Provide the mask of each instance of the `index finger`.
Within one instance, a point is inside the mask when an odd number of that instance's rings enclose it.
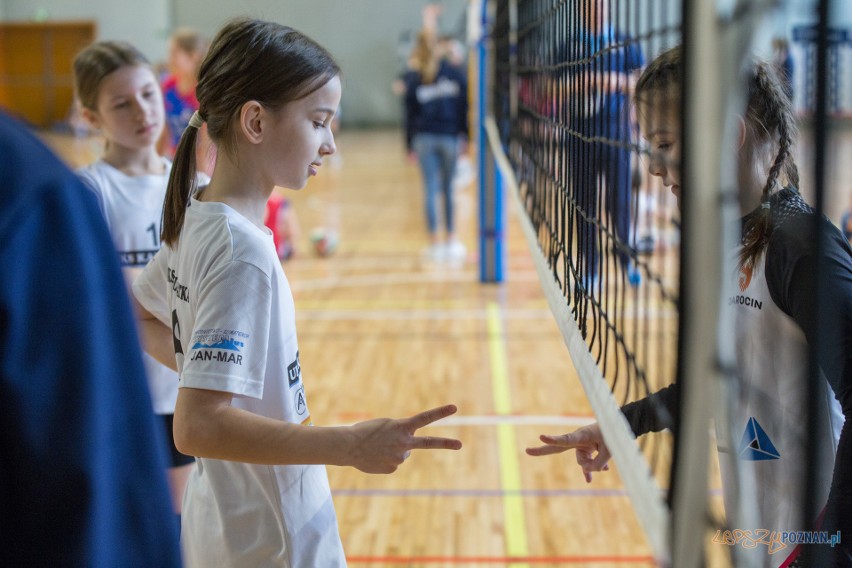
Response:
[[[533,447],[529,447],[525,450],[528,455],[533,456],[544,456],[551,455],[564,452],[568,450],[568,448],[558,446],[548,445]]]
[[[587,440],[581,439],[583,438],[575,433],[577,432],[573,432],[562,435],[541,435],[540,440],[550,446],[555,446],[561,448],[562,451],[577,448],[587,444]]]
[[[423,427],[454,414],[458,411],[456,405],[445,405],[445,406],[433,408],[404,420],[413,431]]]

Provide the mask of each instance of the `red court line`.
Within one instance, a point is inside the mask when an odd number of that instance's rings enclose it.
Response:
[[[386,564],[409,564],[413,563],[428,564],[462,564],[467,563],[500,564],[520,563],[535,564],[587,564],[608,563],[643,563],[653,566],[657,566],[652,556],[564,556],[542,557],[519,557],[432,556],[347,556],[347,562],[351,564],[367,563]]]

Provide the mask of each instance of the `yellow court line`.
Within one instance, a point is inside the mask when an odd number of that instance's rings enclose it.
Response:
[[[519,492],[521,488],[520,468],[517,457],[517,443],[514,424],[509,423],[497,424],[497,437],[500,466],[501,488],[503,490],[504,532],[506,555],[510,557],[528,557],[527,535],[523,500]],[[490,302],[487,307],[487,323],[495,415],[512,415],[512,409],[506,358],[505,339],[500,311],[496,303]],[[527,563],[510,563],[513,568],[529,568]]]

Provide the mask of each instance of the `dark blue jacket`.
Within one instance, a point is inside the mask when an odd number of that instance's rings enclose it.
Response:
[[[406,73],[404,79],[406,90],[405,100],[406,116],[406,138],[409,144],[413,136],[419,133],[458,135],[468,136],[468,123],[467,82],[464,72],[443,60],[436,76],[435,81],[429,84],[423,84],[421,74],[413,70]]]
[[[178,528],[165,478],[165,435],[162,427],[155,419],[142,363],[140,346],[126,288],[109,232],[93,195],[76,176],[21,125],[0,114],[0,418],[0,566],[142,566],[179,567]]]

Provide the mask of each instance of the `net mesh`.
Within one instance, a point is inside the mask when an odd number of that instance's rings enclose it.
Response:
[[[655,552],[664,564],[709,555],[711,565],[766,563],[767,550],[752,551],[722,539],[714,549],[698,550],[711,542],[706,534],[732,534],[739,526],[759,527],[765,518],[751,513],[779,501],[794,509],[795,498],[764,490],[771,476],[741,455],[770,446],[750,412],[749,400],[771,396],[774,383],[761,387],[743,362],[754,356],[742,347],[756,342],[743,337],[744,319],[730,308],[729,276],[737,273],[730,253],[738,247],[741,183],[736,152],[737,138],[731,117],[744,116],[748,87],[747,74],[768,21],[778,27],[778,1],[693,3],[684,15],[681,0],[508,0],[495,2],[490,38],[493,56],[488,126],[489,148],[521,210],[521,224],[532,249],[545,292],[616,464]],[[685,231],[681,231],[679,205],[665,186],[673,183],[659,167],[659,150],[652,153],[638,135],[637,114],[630,100],[639,72],[657,54],[684,42],[683,90],[684,164],[676,164],[692,195],[684,206]],[[686,392],[680,402],[685,417],[677,440],[669,435],[641,436],[638,453],[631,429],[619,409],[682,379]],[[797,484],[797,492],[814,493],[816,474],[831,475],[831,466],[810,465],[809,479]],[[808,428],[787,446],[817,447],[816,428]],[[728,506],[726,526],[721,502],[719,463],[724,471],[726,499],[735,494],[738,506]],[[820,381],[810,381],[803,370],[800,384],[818,384],[796,400],[825,398]],[[806,361],[791,351],[770,355],[780,373],[792,373],[784,357]],[[687,520],[678,501],[703,511],[708,497],[710,516]],[[812,72],[806,68],[797,90],[809,97]],[[800,18],[814,18],[814,3],[796,7]],[[658,407],[658,423],[673,424],[665,408]],[[814,402],[810,422],[827,416]],[[711,419],[716,419],[716,440],[707,439]],[[704,470],[692,486],[687,477],[697,467]],[[804,421],[804,414],[783,426],[793,430]],[[674,445],[685,452],[672,469]],[[667,495],[670,478],[682,484]],[[805,517],[813,518],[813,505],[804,504]],[[681,501],[686,485],[694,495]]]
[[[498,3],[494,33],[495,65],[494,113],[503,144],[518,182],[520,197],[555,283],[563,294],[565,311],[577,324],[590,353],[620,405],[642,397],[674,381],[677,344],[678,255],[676,208],[669,191],[643,173],[643,157],[629,100],[631,87],[648,56],[679,41],[679,2],[628,2],[537,0],[517,3],[516,46],[510,40],[513,16],[508,3]],[[664,463],[659,458],[660,444],[652,443],[647,454],[661,480],[668,479]]]
[[[492,33],[494,56],[492,108],[501,146],[511,164],[519,199],[547,268],[547,283],[559,292],[555,316],[573,321],[595,372],[584,381],[603,380],[613,396],[606,404],[615,409],[674,382],[677,362],[679,254],[677,208],[669,191],[647,174],[629,95],[648,57],[680,41],[680,1],[542,0],[512,2],[497,2]],[[672,439],[667,433],[640,437],[645,463],[656,481],[654,487],[668,487]],[[625,421],[605,427],[632,436]],[[606,417],[595,411],[603,428]]]

